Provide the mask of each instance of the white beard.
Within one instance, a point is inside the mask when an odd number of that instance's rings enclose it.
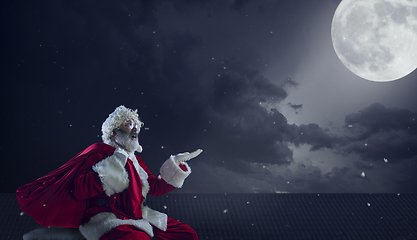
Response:
[[[131,136],[125,132],[121,131],[117,131],[115,137],[114,141],[122,147],[127,151],[131,153],[134,153],[135,151],[142,152],[142,148],[140,144],[139,143],[137,138],[131,138]]]

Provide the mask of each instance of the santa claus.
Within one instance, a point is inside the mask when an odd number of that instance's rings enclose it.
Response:
[[[185,179],[191,172],[190,166],[185,162],[197,156],[203,151],[199,149],[192,153],[184,153],[172,156],[161,166],[159,175],[155,177],[149,170],[142,159],[135,155],[135,152],[141,152],[142,148],[138,140],[138,134],[143,124],[139,119],[137,112],[120,105],[105,121],[102,126],[102,136],[104,143],[95,143],[77,155],[58,169],[32,182],[17,189],[17,198],[22,210],[31,216],[42,226],[54,226],[78,228],[84,237],[89,240],[122,239],[147,239],[153,238],[175,240],[198,239],[196,232],[186,224],[170,218],[166,214],[150,209],[145,203],[147,194],[159,196],[181,187]]]

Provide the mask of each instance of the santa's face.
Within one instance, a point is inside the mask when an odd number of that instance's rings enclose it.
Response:
[[[122,123],[116,131],[114,137],[115,142],[125,149],[130,152],[132,152],[138,149],[139,145],[138,138],[138,134],[139,132],[135,123],[132,119],[129,119]]]
[[[138,136],[138,130],[136,124],[133,119],[128,119],[120,125],[118,129],[130,135],[131,135],[132,138],[137,138]]]

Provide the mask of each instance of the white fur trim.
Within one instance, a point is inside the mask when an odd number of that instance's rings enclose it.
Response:
[[[130,219],[128,220],[122,220],[117,218],[113,213],[107,212],[103,212],[98,214],[91,218],[89,222],[84,225],[80,225],[79,229],[82,235],[88,240],[98,240],[102,236],[113,229],[121,225],[132,225],[139,229],[144,231],[151,237],[153,237],[153,231],[152,227],[149,222],[143,219],[135,220]]]
[[[128,188],[129,184],[129,180],[128,175],[125,169],[125,165],[127,160],[127,153],[121,149],[117,149],[112,156],[110,156],[94,165],[92,168],[95,172],[97,172],[99,176],[103,186],[103,188],[107,196],[111,196],[115,193],[121,192]]]
[[[142,213],[142,217],[154,226],[158,228],[163,231],[166,231],[167,227],[167,220],[168,218],[166,214],[156,211],[146,206],[143,206],[142,204],[141,209]]]
[[[186,165],[188,171],[183,171],[175,161],[173,156],[172,156],[167,160],[166,160],[164,164],[161,166],[160,171],[161,177],[168,183],[175,187],[180,188],[181,188],[185,179],[189,176],[191,172],[191,167],[190,169],[189,165],[185,162],[182,163]]]
[[[142,194],[145,199],[150,189],[150,188],[149,184],[147,180],[148,179],[148,175],[146,171],[139,165],[135,155],[134,156],[134,152],[130,152],[128,153],[124,150],[119,147],[113,142],[112,142],[108,145],[110,145],[117,148],[116,149],[112,156],[114,156],[119,159],[119,160],[123,166],[123,172],[127,171],[125,171],[124,167],[127,161],[127,158],[131,159],[138,174],[141,180],[142,184]],[[110,190],[109,193],[117,193]],[[93,167],[93,170],[97,172],[95,167]],[[108,184],[106,180],[104,180],[106,183],[106,188]],[[104,183],[102,178],[99,179],[101,179],[103,183],[103,187],[104,187]],[[128,180],[127,174],[127,172],[126,175],[126,179]],[[122,173],[120,174],[124,175],[124,173]]]

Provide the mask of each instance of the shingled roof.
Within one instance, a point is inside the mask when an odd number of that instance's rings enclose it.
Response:
[[[149,196],[146,202],[151,208],[166,213],[171,217],[187,223],[196,230],[201,240],[208,239],[241,240],[312,239],[417,239],[417,194],[170,194],[160,197]],[[1,239],[22,239],[23,234],[40,226],[29,216],[21,212],[14,194],[7,194],[0,194],[1,228]]]

